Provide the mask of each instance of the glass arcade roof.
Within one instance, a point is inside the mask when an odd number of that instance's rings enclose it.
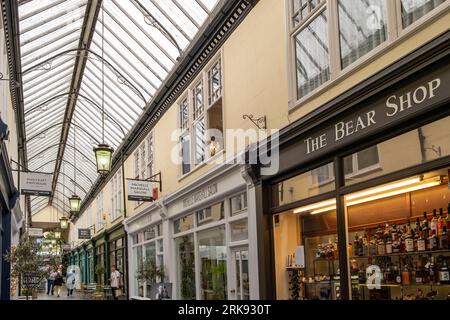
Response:
[[[28,169],[34,171],[52,173],[57,181],[52,204],[64,212],[69,211],[67,198],[75,193],[83,199],[89,192],[97,177],[93,148],[102,141],[102,107],[105,115],[104,141],[116,150],[141,114],[145,106],[153,97],[176,63],[178,58],[191,42],[216,5],[219,0],[107,0],[99,1],[77,0],[26,0],[19,2],[19,18],[26,135],[27,139]],[[49,198],[31,197],[32,215],[49,205]],[[62,149],[63,158],[58,158],[58,154]],[[61,170],[56,172],[58,162]],[[70,108],[71,102],[76,107]],[[76,86],[78,79],[81,84]]]

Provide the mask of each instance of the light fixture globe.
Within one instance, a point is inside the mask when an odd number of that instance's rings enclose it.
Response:
[[[80,207],[81,199],[79,196],[75,195],[74,195],[69,198],[70,211],[71,210],[73,212],[78,212],[80,211]]]
[[[112,155],[114,151],[109,145],[105,144],[99,144],[97,148],[94,148],[94,150],[96,158],[97,169],[98,173],[102,174],[106,174],[110,171],[111,167],[112,159]]]
[[[59,219],[60,221],[60,228],[63,229],[68,229],[69,224],[68,222],[68,218],[64,216]]]

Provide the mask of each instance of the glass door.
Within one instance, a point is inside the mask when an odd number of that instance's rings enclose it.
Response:
[[[232,265],[231,284],[233,285],[230,290],[230,298],[237,300],[250,300],[249,281],[249,276],[248,253],[248,247],[241,247],[239,248],[232,248]]]

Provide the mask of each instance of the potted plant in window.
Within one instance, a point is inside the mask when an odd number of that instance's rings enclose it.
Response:
[[[103,265],[96,265],[95,271],[97,276],[97,284],[98,282],[97,289],[99,291],[101,291],[102,282],[103,276],[105,273],[105,269]]]
[[[136,274],[136,278],[141,286],[146,284],[149,288],[158,281],[164,282],[165,276],[165,272],[164,267],[159,267],[154,259],[151,258],[141,262]]]

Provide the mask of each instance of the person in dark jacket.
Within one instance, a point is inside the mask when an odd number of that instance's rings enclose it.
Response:
[[[54,281],[54,287],[56,291],[57,297],[60,297],[61,287],[64,284],[64,280],[61,271],[58,271]]]

